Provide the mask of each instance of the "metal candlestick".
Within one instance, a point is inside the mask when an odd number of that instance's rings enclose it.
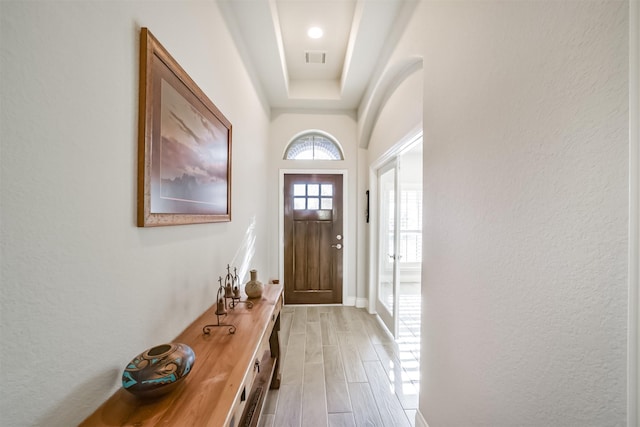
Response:
[[[209,335],[213,327],[229,327],[229,334],[234,334],[237,328],[233,325],[224,324],[220,322],[220,316],[225,317],[227,314],[226,305],[225,290],[222,284],[222,277],[219,277],[219,285],[217,293],[217,303],[215,314],[216,314],[217,322],[216,324],[211,324],[203,326],[203,332],[205,335]]]
[[[237,274],[237,268],[234,267],[234,274],[232,277],[232,284],[233,284],[231,300],[230,308],[233,309],[239,304],[242,303],[246,304],[248,309],[253,308],[253,302],[248,300],[242,301],[240,295],[239,282],[239,278]]]

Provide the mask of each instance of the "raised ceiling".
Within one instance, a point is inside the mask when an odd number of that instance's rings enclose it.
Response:
[[[237,47],[249,68],[255,83],[271,107],[277,109],[356,110],[380,60],[390,48],[398,33],[398,27],[403,25],[402,13],[406,0],[218,0]],[[319,39],[311,39],[306,32],[312,26],[321,27],[325,35]]]

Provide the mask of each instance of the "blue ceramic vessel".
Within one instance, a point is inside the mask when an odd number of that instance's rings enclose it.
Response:
[[[173,390],[190,372],[196,359],[193,351],[188,345],[180,343],[169,343],[153,347],[136,356],[126,367],[122,376],[122,382],[124,389],[139,397],[147,398],[160,396]]]

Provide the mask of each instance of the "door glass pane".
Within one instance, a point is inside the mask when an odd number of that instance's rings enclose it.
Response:
[[[306,198],[302,197],[295,197],[294,200],[294,210],[302,210],[306,209]]]
[[[307,209],[312,210],[318,210],[319,208],[319,199],[317,198],[308,198],[307,201],[307,205],[308,203]]]
[[[333,207],[332,198],[326,198],[326,197],[321,199],[321,209],[326,210],[331,210]]]
[[[318,184],[308,184],[308,189],[307,189],[309,197],[310,196],[317,196],[320,194],[319,191],[320,185]]]
[[[394,277],[395,259],[396,255],[395,250],[395,193],[394,189],[395,183],[395,169],[392,169],[380,175],[379,182],[379,209],[380,219],[379,223],[380,229],[379,247],[378,298],[380,302],[389,312],[393,317],[394,305]]]
[[[303,183],[293,185],[294,199],[294,210],[333,210],[333,201],[331,196],[333,195],[333,184]]]
[[[305,196],[306,194],[306,184],[294,184],[293,188],[293,192],[294,196]]]

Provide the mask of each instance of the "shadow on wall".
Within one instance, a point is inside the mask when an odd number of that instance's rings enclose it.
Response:
[[[78,424],[97,409],[104,401],[108,399],[113,392],[114,385],[120,385],[123,368],[112,368],[105,371],[96,377],[87,380],[80,384],[69,394],[54,407],[45,413],[37,423],[38,426],[57,427],[55,426],[66,427]]]

